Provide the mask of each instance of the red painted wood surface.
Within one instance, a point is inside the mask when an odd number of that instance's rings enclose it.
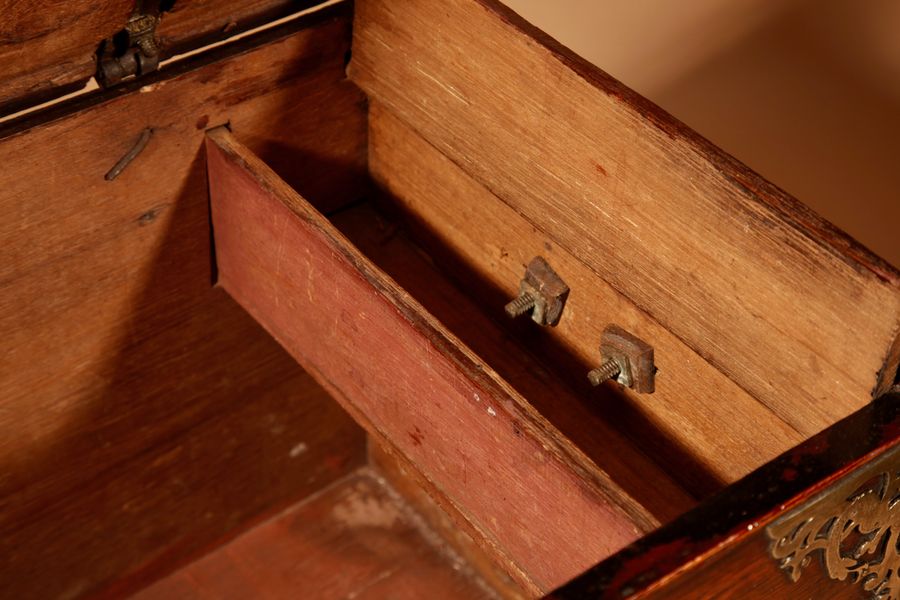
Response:
[[[561,583],[654,527],[653,520],[503,381],[382,272],[372,265],[328,222],[222,128],[209,133],[207,148],[213,220],[220,284],[261,323],[374,434],[389,438],[491,541],[495,551],[507,553],[539,590]]]

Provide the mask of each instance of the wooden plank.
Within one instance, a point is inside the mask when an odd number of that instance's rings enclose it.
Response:
[[[458,557],[446,554],[432,532],[423,529],[420,517],[371,471],[360,470],[329,487],[316,496],[290,508],[272,520],[258,526],[226,545],[135,595],[134,600],[179,599],[315,598],[319,600],[354,598],[384,598],[487,599],[496,597]]]
[[[359,252],[315,210],[224,129],[211,131],[207,141],[213,221],[221,285],[283,344],[294,357],[332,390],[357,419],[378,435],[393,440],[403,452],[499,548],[505,549],[540,587],[547,588],[570,577],[579,568],[655,527],[654,519],[529,406],[526,401]]]
[[[376,102],[370,106],[369,163],[373,177],[381,190],[431,242],[430,249],[440,248],[441,266],[463,279],[464,287],[483,300],[484,308],[503,321],[504,300],[515,296],[526,264],[536,255],[544,255],[572,289],[559,326],[538,331],[528,323],[521,342],[541,353],[542,363],[561,366],[565,378],[574,384],[583,398],[593,398],[626,431],[700,497],[734,481],[803,440],[799,434],[594,274],[581,262],[552,241]],[[611,323],[618,324],[654,345],[658,370],[657,389],[653,395],[636,394],[626,389],[616,389],[617,394],[604,394],[590,387],[584,374],[599,359],[598,348],[603,327]]]
[[[900,276],[898,272],[648,102],[541,34],[494,0],[409,1],[363,0],[357,3],[351,78],[562,248],[573,255],[802,434],[812,434],[864,404],[893,382],[897,364],[888,351],[900,331]]]
[[[846,598],[870,598],[887,574],[884,598],[897,591],[897,554],[891,527],[895,521],[896,476],[900,458],[900,393],[892,393],[881,398],[767,464],[707,502],[590,569],[549,596],[556,599],[621,598],[759,598],[789,599],[811,597]],[[794,581],[780,560],[792,554],[798,575]],[[872,536],[873,547],[856,546],[855,531]],[[775,547],[783,549],[777,558],[771,554]]]
[[[178,512],[183,498],[128,473],[152,469],[155,449],[195,430],[201,437],[205,422],[249,404],[245,418],[268,418],[278,430],[284,417],[333,429],[348,469],[364,460],[364,434],[302,375],[294,362],[227,296],[212,288],[208,194],[202,148],[205,127],[230,121],[256,151],[307,167],[293,176],[294,184],[320,194],[332,207],[357,197],[365,170],[365,114],[360,93],[344,81],[343,63],[349,40],[350,11],[340,8],[298,23],[257,49],[251,41],[134,85],[61,106],[8,127],[0,139],[0,237],[4,242],[0,273],[0,331],[4,332],[0,371],[0,539],[16,541],[15,553],[42,565],[40,576],[27,580],[28,569],[0,571],[0,588],[28,591],[29,585],[68,589],[95,589],[123,571],[185,558],[180,540],[193,540],[184,549],[188,554],[222,536],[222,524]],[[232,528],[270,505],[294,499],[342,474],[340,469],[316,475],[299,470],[269,491],[249,489],[221,498],[233,513]],[[198,502],[249,479],[245,468],[221,469],[215,452],[173,455],[168,478],[208,467],[221,481],[197,480]],[[105,506],[125,506],[137,496],[144,507],[140,540],[134,538],[134,521],[104,520],[100,512],[82,527],[62,500],[103,490]],[[104,175],[147,126],[155,130],[147,147],[115,181],[104,181]],[[273,413],[264,398],[276,388],[284,400],[308,403],[302,412]],[[260,444],[254,428],[233,428],[227,444]],[[272,476],[291,462],[278,455],[267,465],[255,465],[260,477]],[[103,542],[84,544],[94,530]]]

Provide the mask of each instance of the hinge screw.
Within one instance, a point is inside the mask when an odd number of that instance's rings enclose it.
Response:
[[[511,317],[514,318],[533,310],[536,300],[533,294],[527,291],[520,294],[517,298],[506,304],[505,309],[506,313]]]
[[[616,359],[610,358],[605,361],[601,366],[588,372],[588,378],[592,386],[598,386],[606,381],[617,377],[621,371],[621,367]]]

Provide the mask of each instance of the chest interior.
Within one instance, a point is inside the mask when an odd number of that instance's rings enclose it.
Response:
[[[0,482],[4,588],[47,597],[132,594],[237,597],[252,588],[277,596],[298,586],[326,597],[516,596],[544,594],[857,409],[895,382],[900,298],[895,270],[648,102],[569,53],[492,1],[360,1],[319,7],[189,56],[164,55],[160,70],[5,121],[0,147],[4,250],[0,318],[6,338],[0,385]],[[558,324],[550,327],[506,312],[538,256],[569,288]],[[176,4],[158,31],[174,50],[291,13],[276,3],[215,26]],[[611,326],[653,349],[652,366],[629,363],[638,378],[654,377],[653,391],[618,376],[594,386],[587,375],[614,357],[607,343]],[[108,174],[138,143],[143,146],[113,178]],[[7,79],[32,91],[30,71]],[[68,86],[85,78],[70,68]]]

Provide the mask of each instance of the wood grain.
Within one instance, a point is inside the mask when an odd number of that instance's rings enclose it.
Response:
[[[435,483],[498,548],[505,549],[542,589],[561,582],[586,565],[656,526],[655,520],[565,439],[511,388],[387,276],[368,261],[314,209],[224,129],[211,131],[207,141],[213,221],[221,285],[274,335],[302,365],[334,391],[353,415],[380,436],[389,438]]]
[[[245,0],[239,2],[235,0],[192,0],[187,2],[183,1],[175,1],[171,9],[163,13],[157,31],[164,59],[180,52],[223,39],[249,29],[322,3],[325,0]]]
[[[493,0],[410,1],[360,0],[356,7],[351,77],[372,97],[382,103],[518,213],[660,323],[803,435],[810,435],[860,407],[893,382],[897,366],[888,353],[900,329],[900,274],[789,197],[715,148],[662,111],[551,40]]]
[[[344,80],[344,57],[349,41],[349,12],[344,7],[295,25],[257,49],[251,41],[149,80],[67,104],[8,126],[0,137],[0,231],[4,259],[0,263],[0,440],[0,539],[13,570],[0,567],[0,586],[33,598],[32,590],[96,590],[121,573],[168,567],[225,534],[222,523],[197,517],[197,508],[164,481],[191,480],[199,501],[227,489],[218,506],[232,528],[271,506],[293,500],[339,476],[364,459],[364,435],[233,301],[212,286],[208,197],[202,142],[206,126],[230,122],[252,147],[281,166],[300,165],[291,183],[315,192],[332,207],[357,197],[365,170],[365,115],[361,94]],[[295,462],[282,450],[261,462],[222,467],[228,456],[270,447],[250,421],[270,418],[272,428],[299,435],[306,426],[322,433],[309,433],[309,460],[331,460],[336,469],[282,472]],[[104,175],[147,126],[155,130],[149,144],[116,181],[104,181]],[[171,454],[164,480],[152,475],[158,449],[197,434],[198,450]],[[246,428],[233,420],[227,433],[216,434],[205,425],[220,415],[234,415],[242,405]],[[114,511],[91,513],[98,506],[134,511],[140,525]],[[267,477],[273,478],[272,490],[254,488]],[[27,570],[40,564],[39,577]],[[322,439],[331,428],[335,440]],[[205,468],[219,480],[201,475]]]
[[[319,600],[355,598],[428,599],[487,599],[496,597],[458,557],[446,554],[440,542],[431,531],[422,528],[422,519],[371,471],[360,470],[211,553],[135,595],[134,600],[248,599],[309,598]]]
[[[0,236],[8,241],[9,258],[0,265],[0,282],[5,283],[54,256],[76,253],[100,240],[116,237],[140,224],[165,223],[179,194],[204,193],[205,182],[199,155],[205,128],[227,123],[291,185],[317,199],[320,210],[331,210],[356,199],[365,186],[366,140],[365,98],[344,78],[343,64],[349,45],[348,11],[344,8],[304,20],[313,27],[292,35],[290,30],[266,36],[269,44],[257,49],[258,41],[250,40],[215,57],[204,56],[144,81],[60,106],[0,129],[0,158],[13,167],[5,171],[2,205],[10,214],[0,222]],[[112,183],[102,177],[132,146],[147,126],[154,130],[150,143],[126,171]]]
[[[582,397],[606,406],[611,421],[618,422],[640,447],[647,449],[698,496],[703,496],[735,480],[803,440],[799,434],[602,280],[583,264],[478,183],[379,104],[370,105],[369,164],[374,179],[394,207],[426,238],[444,269],[456,273],[470,293],[482,299],[483,308],[504,321],[503,303],[517,293],[519,280],[532,256],[543,255],[572,288],[561,322],[554,328],[536,328],[526,322],[521,342],[540,354],[543,364],[554,364],[563,369],[559,376],[573,382]],[[610,323],[618,324],[654,345],[658,371],[656,392],[649,396],[616,386],[616,396],[591,389],[584,374],[599,361],[598,347],[603,328]]]

